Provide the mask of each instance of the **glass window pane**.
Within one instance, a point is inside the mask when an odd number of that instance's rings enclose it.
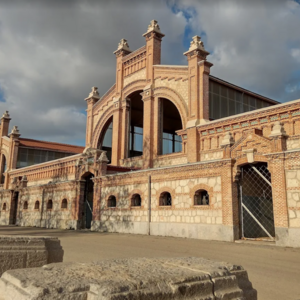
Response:
[[[143,151],[143,135],[139,134],[134,134],[134,150],[137,151]]]
[[[220,88],[219,84],[214,82],[213,85],[213,93],[218,94],[219,94],[219,86]]]
[[[173,152],[172,149],[172,141],[170,140],[163,139],[163,154],[173,153],[171,152]]]
[[[175,145],[174,149],[175,147],[175,152],[181,152],[182,150],[182,144],[178,142],[175,142],[175,143],[174,147]]]
[[[220,114],[221,112],[221,117],[225,117],[228,116],[228,102],[227,104],[228,100],[226,98],[222,97],[221,98],[221,105],[220,110],[221,108]]]
[[[226,97],[227,97],[227,87],[223,86],[221,86],[221,96]]]
[[[235,101],[229,100],[228,99],[229,109],[229,115],[234,115],[236,113],[235,110]]]
[[[163,132],[163,137],[164,139],[168,139],[172,140],[173,136],[173,135],[169,133]]]
[[[143,128],[140,127],[136,127],[135,125],[134,130],[135,133],[143,134]]]

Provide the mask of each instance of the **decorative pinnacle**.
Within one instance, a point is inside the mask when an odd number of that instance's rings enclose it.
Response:
[[[10,118],[9,112],[7,111],[6,110],[2,117],[3,118]]]
[[[13,128],[11,132],[11,135],[20,135],[19,131],[18,126],[13,126]]]
[[[144,34],[142,35],[144,36],[150,32],[154,31],[155,32],[162,36],[163,38],[164,34],[163,35],[160,29],[160,26],[159,26],[157,21],[156,20],[152,20],[148,26],[147,32]]]
[[[118,47],[116,51],[114,51],[114,55],[115,54],[119,51],[121,50],[129,52],[132,52],[129,47],[128,43],[126,39],[121,39],[118,45]]]
[[[204,45],[203,41],[201,41],[201,37],[196,35],[196,36],[193,37],[191,43],[190,41],[190,46],[188,51],[183,54],[185,55],[190,52],[196,50],[198,50],[202,52],[206,55],[207,55],[210,53],[206,51]]]
[[[98,87],[92,87],[92,91],[90,92],[88,97],[84,99],[87,100],[92,98],[96,99],[100,99],[99,93],[98,91]]]

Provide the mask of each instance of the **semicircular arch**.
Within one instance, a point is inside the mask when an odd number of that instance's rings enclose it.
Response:
[[[143,90],[145,87],[147,82],[145,81],[147,80],[137,80],[130,83],[123,88],[123,97],[124,99],[134,92],[138,91],[139,90]]]
[[[112,104],[111,107],[107,109],[104,113],[100,118],[93,132],[92,139],[92,146],[93,148],[97,148],[101,134],[103,130],[106,125],[107,121],[112,117],[113,117],[113,111],[114,107]]]
[[[154,89],[154,91],[153,96],[156,97],[165,98],[173,103],[179,112],[182,122],[182,129],[186,129],[185,128],[187,121],[188,111],[187,106],[182,97],[174,90],[170,88],[166,87],[159,87]]]

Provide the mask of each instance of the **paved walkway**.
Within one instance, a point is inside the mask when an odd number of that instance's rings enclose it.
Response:
[[[284,248],[273,246],[207,241],[190,239],[137,235],[100,233],[85,231],[76,231],[32,228],[0,226],[0,235],[6,234],[11,235],[32,235],[55,236],[59,238],[65,251],[64,262],[74,261],[81,262],[87,262],[111,258],[148,257],[180,257],[191,256],[202,257],[220,261],[224,261],[242,265],[248,272],[250,280],[258,291],[258,300],[300,300],[300,249]]]

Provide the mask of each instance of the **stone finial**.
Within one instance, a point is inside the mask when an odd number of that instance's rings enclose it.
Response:
[[[11,135],[13,135],[17,137],[21,135],[20,134],[19,131],[18,126],[13,126],[13,128],[10,134]]]
[[[286,133],[283,127],[280,122],[281,121],[276,121],[273,126],[270,137],[286,136]]]
[[[106,151],[103,151],[100,156],[98,160],[98,162],[103,163],[108,163],[109,161],[106,154]]]
[[[87,100],[93,99],[97,101],[101,98],[100,97],[98,90],[98,87],[92,87],[92,91],[90,92],[88,97],[84,99]]]
[[[161,33],[160,28],[160,26],[159,26],[157,21],[155,20],[151,20],[150,25],[149,23],[147,32],[154,31],[159,32],[157,33]]]
[[[206,57],[209,53],[209,52],[205,50],[204,44],[202,40],[201,42],[201,37],[196,35],[196,36],[193,37],[191,43],[190,41],[190,46],[188,51],[183,54],[185,55],[189,53],[189,52],[197,50],[202,52],[205,56]]]
[[[150,24],[148,26],[147,32],[144,34],[142,35],[144,36],[150,32],[154,32],[158,33],[162,38],[164,35],[161,31],[157,21],[155,20],[151,20]]]
[[[5,111],[5,112],[2,117],[2,118],[9,119],[10,119],[9,111]]]
[[[114,55],[115,54],[120,51],[122,50],[128,52],[132,52],[129,47],[128,43],[126,39],[121,39],[118,45],[118,47],[116,51],[114,51]]]
[[[99,98],[99,96],[98,87],[92,87],[92,91],[89,93],[89,97],[95,97]]]
[[[234,140],[230,132],[226,132],[224,136],[222,141],[221,142],[220,146],[223,147],[230,146],[234,144]]]
[[[201,41],[201,37],[196,35],[196,36],[193,37],[191,43],[190,41],[190,46],[189,50],[194,50],[198,49],[206,51],[205,50],[203,41]]]

